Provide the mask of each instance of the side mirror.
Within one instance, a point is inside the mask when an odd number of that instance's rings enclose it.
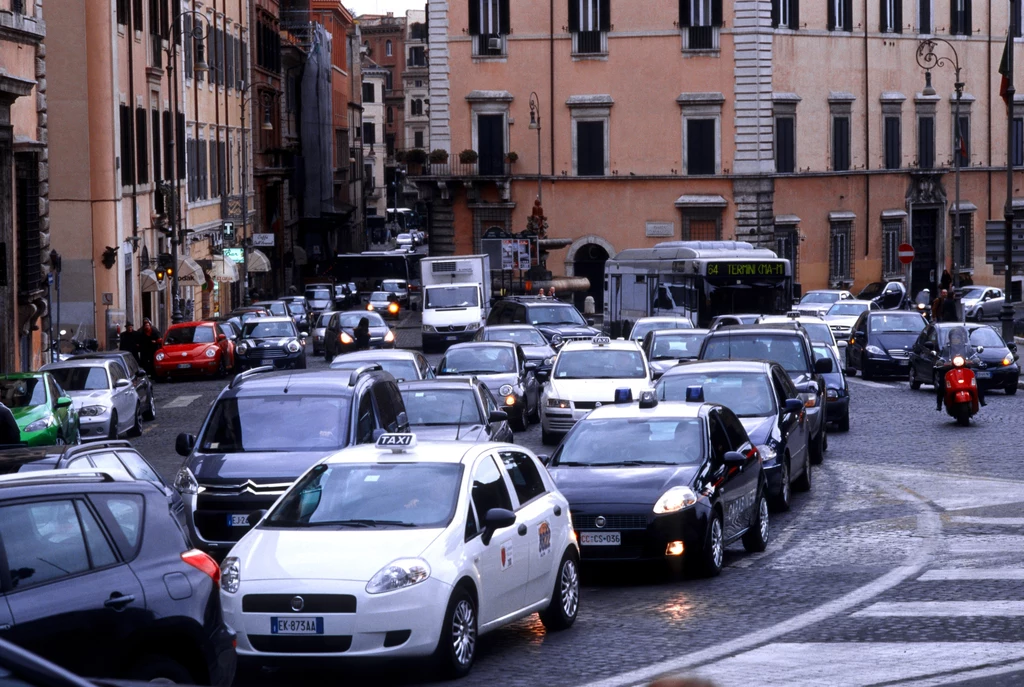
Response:
[[[784,412],[793,414],[798,413],[803,409],[805,405],[804,402],[797,398],[788,398],[784,404]]]
[[[527,371],[536,371],[540,367],[540,363],[536,361],[527,361],[524,366]]]
[[[535,373],[535,378],[540,382],[545,382],[549,380],[550,374],[550,370],[546,370],[538,369]]]
[[[858,330],[854,332],[854,337],[861,338],[865,336],[866,335],[865,331],[862,330]]]
[[[484,520],[484,531],[482,537],[483,544],[487,545],[497,530],[513,526],[516,521],[516,517],[515,513],[509,510],[500,508],[492,508],[485,513]]]
[[[145,370],[140,368],[135,374],[135,378],[143,379],[147,377],[148,376]]]
[[[309,335],[309,333],[304,331],[302,332],[300,332],[299,337],[303,339],[307,338]]]
[[[129,379],[119,379],[115,384],[115,388],[121,389],[133,386],[132,383]]]
[[[1015,356],[1018,354],[1018,348],[1016,344],[1017,343],[1011,342],[1007,344],[1007,347],[1011,353]]]
[[[741,467],[746,464],[748,459],[744,454],[737,451],[729,451],[724,456],[723,462],[726,467]]]
[[[219,342],[223,342],[227,340],[227,336],[224,334],[218,334],[217,337],[217,341]]]
[[[57,408],[65,408],[70,407],[74,404],[71,398],[66,396],[64,396],[57,398],[56,405]]]
[[[549,466],[551,462],[551,455],[547,454],[538,454],[538,458],[543,465]]]
[[[660,370],[656,369],[652,367],[651,372],[652,380],[656,380],[663,376],[664,372]]]
[[[250,529],[256,526],[263,518],[266,515],[267,511],[266,509],[259,509],[249,514],[247,518],[248,525]]]
[[[588,326],[594,326],[595,322],[595,318],[586,318],[586,322]]]
[[[814,371],[818,374],[827,374],[833,372],[833,364],[831,358],[820,358],[814,361]]]
[[[398,413],[396,417],[396,421],[399,429],[399,431],[408,431],[409,423],[407,412],[403,410]]]
[[[500,422],[508,420],[508,416],[507,412],[499,410],[494,410],[496,411],[491,411],[488,417],[488,422]]]
[[[175,446],[176,453],[183,457],[188,457],[194,448],[196,441],[195,435],[184,433],[179,433],[176,439]]]

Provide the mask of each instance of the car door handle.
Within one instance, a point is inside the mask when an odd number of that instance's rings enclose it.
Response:
[[[115,591],[104,603],[104,606],[116,610],[123,610],[128,605],[135,601],[134,595],[121,595]]]
[[[528,530],[527,526],[524,524],[520,524],[517,531],[520,536],[524,536],[527,534]]]
[[[553,511],[555,516],[560,516],[562,512],[562,510],[560,506],[556,505]]]

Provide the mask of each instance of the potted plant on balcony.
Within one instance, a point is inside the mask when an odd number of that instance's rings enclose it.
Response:
[[[406,150],[396,150],[394,154],[395,161],[398,163],[404,163],[406,160]]]
[[[478,158],[478,154],[475,150],[469,149],[465,149],[459,153],[459,159],[460,163],[465,164],[473,164],[477,162]]]
[[[419,148],[415,148],[406,152],[406,163],[411,167],[410,172],[414,173],[421,172],[423,164],[427,162],[428,156],[425,150]]]
[[[432,164],[447,164],[449,159],[449,155],[448,151],[439,148],[431,151],[429,155],[429,162]]]
[[[505,157],[505,161],[510,164],[513,164],[517,162],[519,158],[518,154],[514,151],[509,151]]]

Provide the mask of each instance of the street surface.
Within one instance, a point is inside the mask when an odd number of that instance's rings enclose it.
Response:
[[[812,492],[795,495],[791,512],[773,515],[773,536],[766,552],[748,556],[735,544],[720,578],[671,581],[656,571],[630,567],[599,570],[585,568],[579,620],[568,632],[547,635],[536,615],[481,638],[476,667],[459,685],[574,685],[593,687],[640,685],[666,674],[700,675],[719,685],[845,685],[1011,685],[1024,683],[1024,467],[1014,438],[1024,411],[1024,397],[993,392],[969,428],[960,428],[946,414],[936,412],[930,387],[912,393],[904,380],[868,382],[851,378],[851,430],[848,434],[830,433],[825,463],[815,468]],[[225,381],[163,383],[156,387],[158,416],[133,443],[170,480],[182,462],[172,448],[178,431],[196,432]],[[430,673],[416,663],[343,667],[350,684],[428,684]],[[236,685],[336,684],[339,675],[301,675],[291,672],[241,674]],[[542,454],[539,425],[532,425],[516,441]],[[399,330],[400,346],[417,347],[419,331],[411,326]],[[325,361],[309,355],[310,370],[326,369]]]

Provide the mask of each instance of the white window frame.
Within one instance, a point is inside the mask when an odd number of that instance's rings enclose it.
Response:
[[[779,0],[779,28],[785,28],[792,29],[796,28],[791,25],[791,8],[792,0]]]
[[[901,2],[904,0],[885,0],[885,33],[895,33],[899,27],[895,26],[896,2]]]

